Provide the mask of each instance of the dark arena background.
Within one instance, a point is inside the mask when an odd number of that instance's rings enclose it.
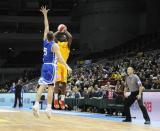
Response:
[[[0,131],[68,131],[124,131],[128,130],[133,131],[160,131],[160,0],[0,0]],[[35,100],[38,87],[38,81],[41,75],[41,69],[43,62],[43,42],[44,24],[43,15],[39,8],[46,6],[48,10],[49,29],[55,33],[61,23],[67,26],[67,31],[71,33],[72,37],[72,43],[70,47],[70,54],[67,63],[72,69],[72,73],[68,75],[65,97],[65,110],[55,108],[54,104],[55,100],[52,103],[51,119],[46,118],[45,111],[47,104],[47,93],[50,88],[45,88],[44,92],[41,97],[39,103],[39,110],[40,114],[39,118],[35,118],[32,112],[33,104],[37,105]],[[136,97],[135,103],[131,105],[130,109],[132,118],[125,122],[121,121],[125,119],[126,100],[130,97],[125,97],[125,92],[126,86],[131,86],[126,84],[127,75],[128,67],[134,67],[134,72],[139,78],[144,88],[140,98]],[[149,114],[150,119],[143,119],[143,117],[138,99],[144,100],[142,104]],[[59,84],[59,97],[62,92],[63,84]],[[54,41],[57,42],[63,33],[55,36]],[[132,94],[132,89],[126,91],[126,95]],[[134,81],[130,81],[132,86]],[[140,85],[137,91],[140,91]]]

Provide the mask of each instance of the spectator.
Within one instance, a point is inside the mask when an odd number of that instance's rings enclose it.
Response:
[[[72,96],[70,97],[75,98],[81,98],[81,95],[79,91],[78,90],[77,86],[76,85],[73,89]]]
[[[16,86],[15,82],[13,82],[11,88],[10,86],[10,90],[7,92],[11,93],[14,93],[15,92],[15,88]]]

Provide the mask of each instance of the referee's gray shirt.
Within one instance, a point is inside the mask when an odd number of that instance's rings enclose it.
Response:
[[[142,84],[140,78],[135,74],[134,74],[130,76],[127,76],[125,81],[126,87],[127,88],[129,88],[130,92],[134,92],[139,90],[139,88]]]

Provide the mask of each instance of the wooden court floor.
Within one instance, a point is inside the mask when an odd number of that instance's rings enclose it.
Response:
[[[32,112],[22,111],[8,112],[1,110],[0,111],[0,131],[160,131],[160,128],[152,127],[153,126],[140,125],[125,123],[116,122],[103,120],[99,119],[87,118],[83,117],[66,115],[58,114],[53,114],[52,119],[49,120],[45,115],[46,114],[42,113],[41,114],[39,119],[34,118],[32,114]]]

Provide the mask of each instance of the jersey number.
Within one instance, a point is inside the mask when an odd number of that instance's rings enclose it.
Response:
[[[47,48],[44,48],[44,55],[47,56]]]

